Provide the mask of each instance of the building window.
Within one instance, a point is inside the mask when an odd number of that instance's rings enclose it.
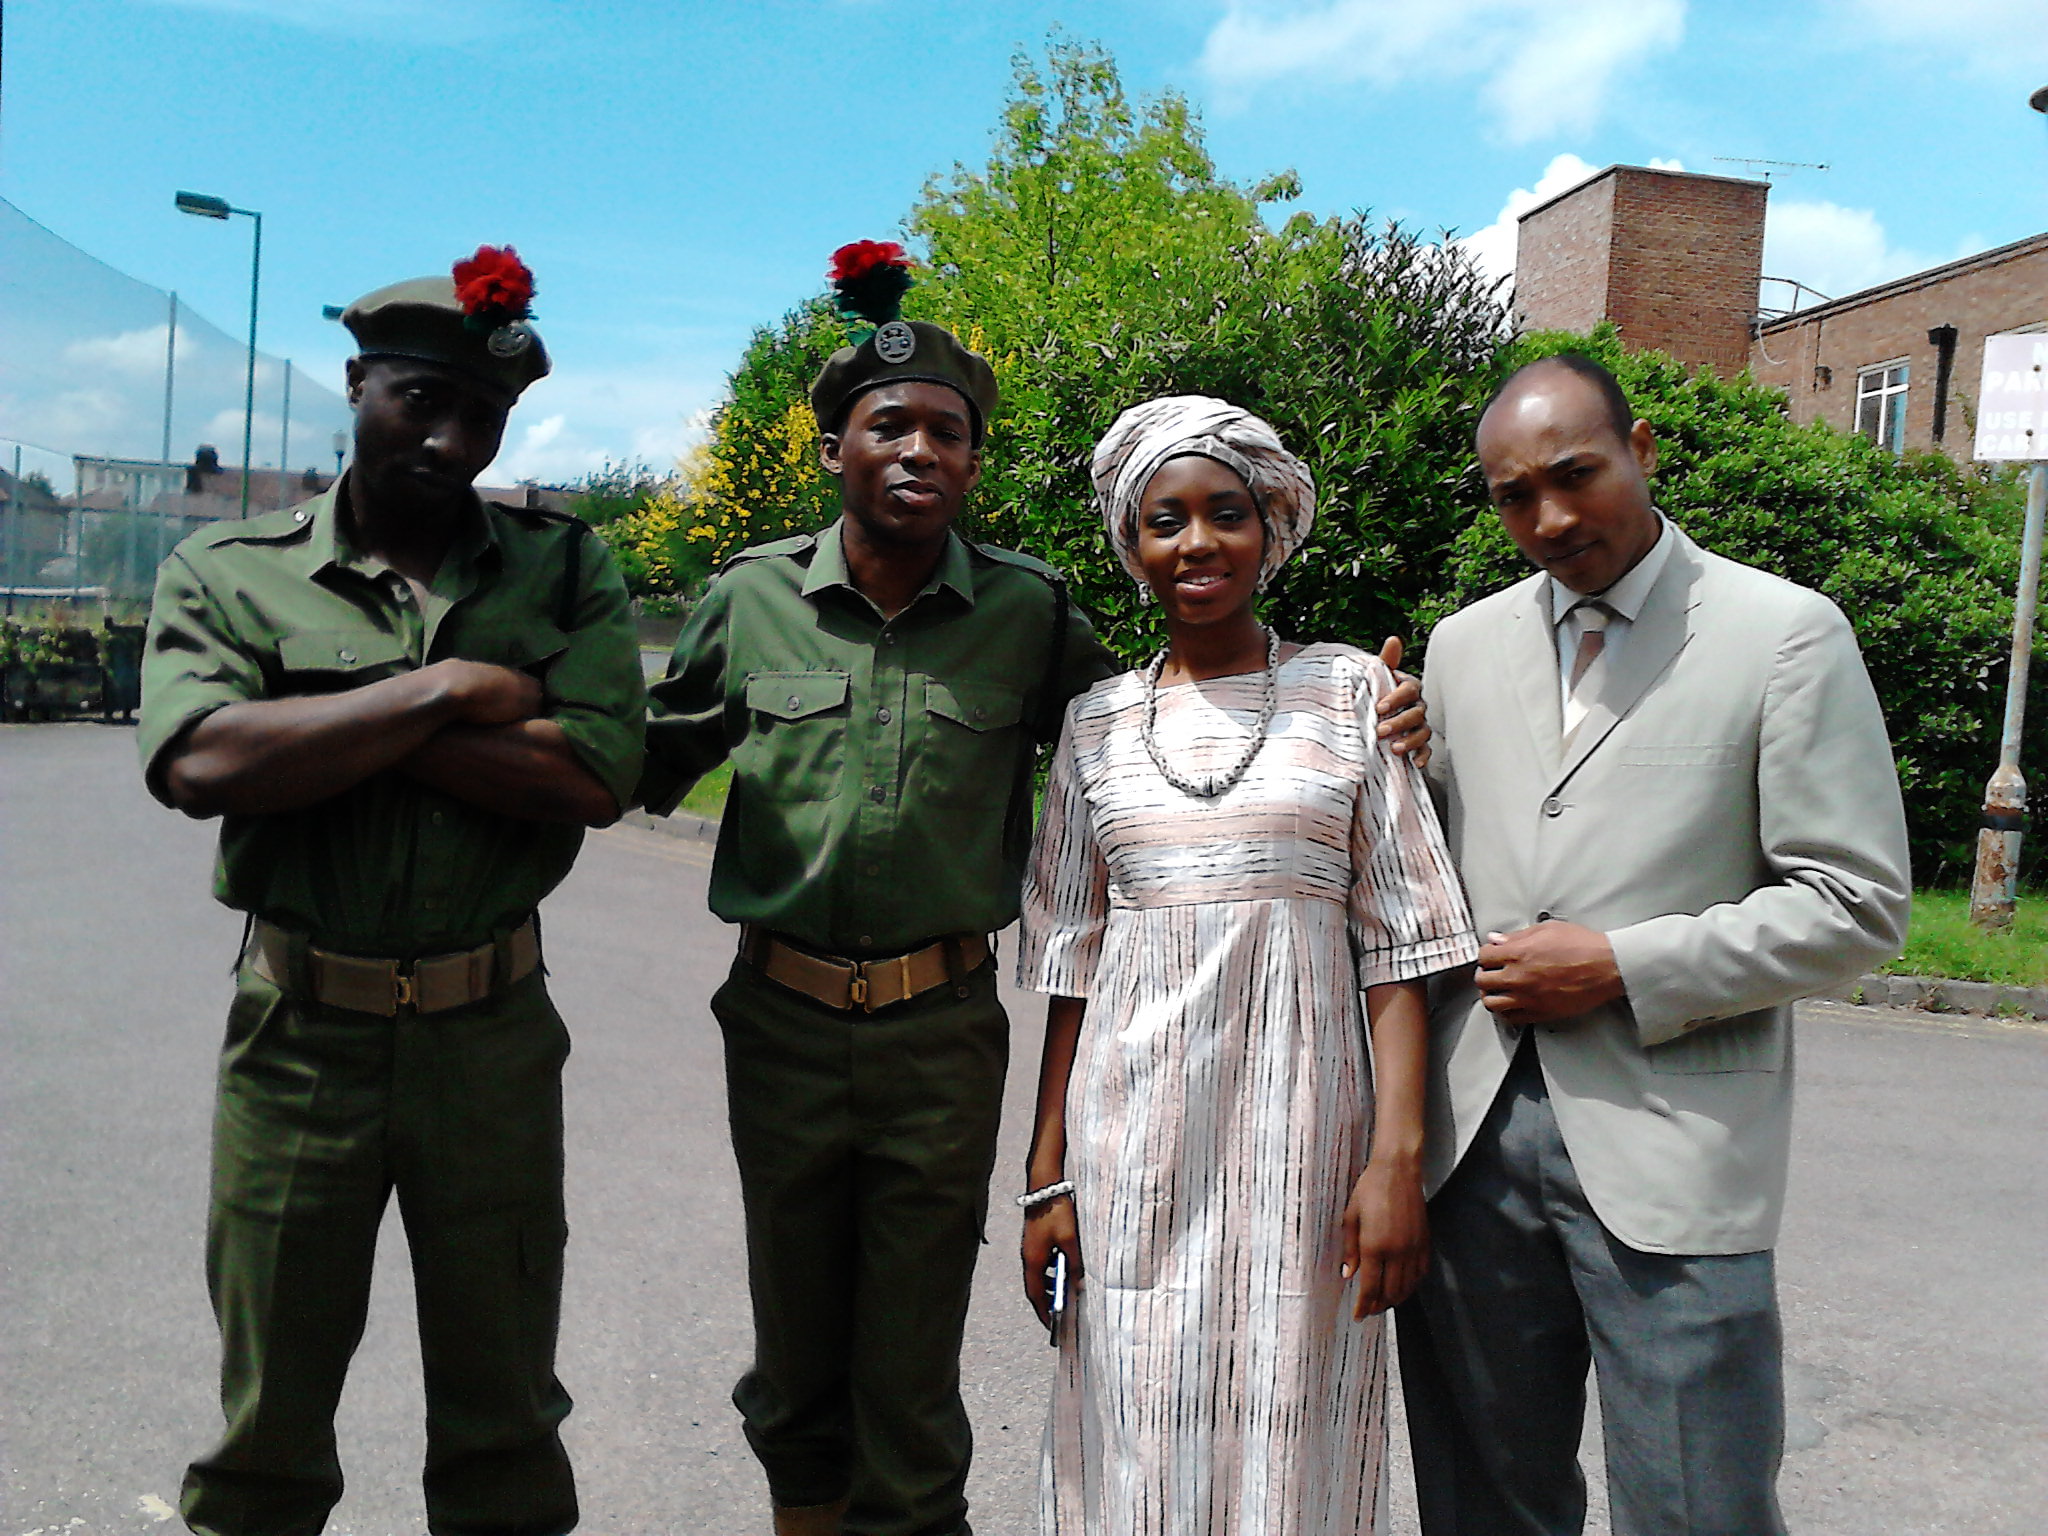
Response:
[[[1903,451],[1909,367],[1905,361],[1895,361],[1859,371],[1856,407],[1855,430],[1896,454]]]

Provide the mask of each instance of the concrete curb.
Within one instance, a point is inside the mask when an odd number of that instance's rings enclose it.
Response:
[[[679,813],[663,817],[653,816],[642,810],[633,810],[625,813],[620,819],[619,825],[629,826],[683,840],[715,843],[718,836],[719,822],[692,815]]]
[[[1851,1003],[1966,1015],[2020,1017],[2048,1021],[2048,987],[2023,987],[1931,977],[1898,976],[1871,974],[1821,995]]]

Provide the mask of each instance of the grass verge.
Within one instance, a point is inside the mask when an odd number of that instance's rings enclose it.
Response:
[[[2048,986],[2048,893],[2021,893],[2013,927],[1999,935],[1982,931],[1969,922],[1967,891],[1923,890],[1914,894],[1910,938],[1902,955],[1882,968],[1891,974],[1928,976],[2026,986]]]
[[[721,763],[696,783],[682,801],[678,809],[682,813],[698,816],[714,821],[720,819],[730,785],[732,770],[730,763]]]

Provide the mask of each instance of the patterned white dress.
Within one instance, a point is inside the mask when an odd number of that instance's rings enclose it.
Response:
[[[1104,682],[1073,703],[1053,768],[1025,895],[1018,976],[1030,990],[1088,999],[1067,1097],[1067,1175],[1075,1181],[1083,1272],[1064,1339],[1044,1444],[1041,1529],[1049,1536],[1345,1536],[1377,1530],[1383,1499],[1385,1366],[1381,1320],[1353,1321],[1340,1277],[1340,1216],[1369,1144],[1371,1088],[1361,988],[1467,963],[1477,954],[1467,909],[1420,774],[1375,741],[1373,703],[1392,683],[1380,661],[1349,646],[1309,645],[1281,663],[1269,737],[1242,781],[1214,801],[1188,796],[1161,777],[1141,742],[1146,684],[1137,672]],[[1161,689],[1155,738],[1182,777],[1227,771],[1258,721],[1262,680],[1257,673]]]

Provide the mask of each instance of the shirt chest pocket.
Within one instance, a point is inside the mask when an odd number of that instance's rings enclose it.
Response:
[[[349,690],[412,669],[413,662],[402,639],[374,631],[304,631],[282,637],[278,646],[279,693],[283,696],[329,693]]]
[[[1017,728],[1022,717],[1023,695],[1016,689],[998,684],[950,681],[924,677],[924,705],[914,768],[915,794],[937,805],[976,806],[1006,803],[1018,765]]]
[[[735,771],[760,797],[780,801],[812,801],[832,799],[840,793],[844,772],[848,716],[849,674],[842,672],[820,671],[793,673],[751,673],[746,681],[747,732],[733,754]]]
[[[466,627],[452,645],[437,645],[436,650],[455,657],[498,665],[526,672],[538,678],[544,678],[549,665],[568,648],[567,637],[551,623],[536,621],[517,625],[495,624]]]

